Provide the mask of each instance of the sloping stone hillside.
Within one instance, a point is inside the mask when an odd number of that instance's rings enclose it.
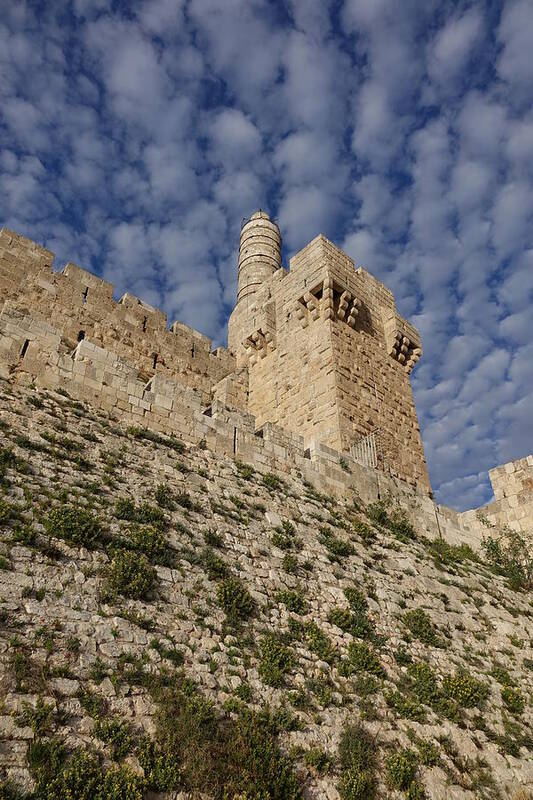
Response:
[[[220,459],[201,447],[184,447],[178,440],[124,427],[65,395],[14,387],[3,382],[0,403],[0,797],[135,799],[149,797],[273,798],[454,798],[530,798],[533,785],[533,605],[529,594],[514,591],[469,550],[419,536],[389,497],[365,510],[355,495],[341,502],[322,496],[295,476],[263,475],[246,465]]]

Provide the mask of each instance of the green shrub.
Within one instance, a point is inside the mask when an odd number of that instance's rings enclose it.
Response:
[[[97,518],[88,510],[70,505],[63,505],[51,510],[44,522],[45,528],[49,535],[79,546],[94,548],[97,544],[102,534],[102,528]]]
[[[414,609],[407,612],[404,617],[404,623],[413,635],[423,643],[427,645],[440,646],[440,639],[429,615],[422,609]]]
[[[23,702],[23,710],[18,719],[19,726],[28,726],[32,728],[35,735],[44,735],[52,726],[54,715],[54,706],[51,704],[46,704],[39,695],[35,708],[26,702]]]
[[[489,535],[482,540],[482,546],[487,560],[496,572],[507,577],[510,587],[515,590],[530,590],[533,586],[533,548],[528,540],[520,533],[505,526],[497,536]]]
[[[262,483],[265,487],[271,491],[279,491],[285,487],[285,483],[279,476],[274,473],[267,473],[262,476]]]
[[[371,526],[361,520],[355,520],[353,523],[353,528],[355,532],[359,535],[365,544],[370,545],[375,542],[377,537],[376,532]]]
[[[226,577],[229,573],[229,568],[223,559],[213,552],[212,548],[207,546],[202,550],[202,563],[210,580],[215,580]]]
[[[335,536],[331,530],[326,526],[321,526],[319,534],[319,540],[326,548],[328,555],[329,561],[341,563],[340,560],[351,555],[355,552],[353,545]]]
[[[501,691],[502,700],[506,708],[513,714],[520,715],[524,712],[525,706],[525,702],[521,692],[520,691],[509,686],[505,686]]]
[[[120,519],[141,524],[151,524],[159,528],[167,527],[168,521],[165,515],[161,509],[144,501],[140,506],[136,506],[132,500],[121,498],[117,502],[115,508],[115,516]]]
[[[318,656],[323,661],[330,663],[335,659],[336,653],[330,639],[313,620],[303,625],[301,629],[301,638],[311,652]]]
[[[284,571],[290,574],[295,574],[297,570],[298,564],[297,558],[293,554],[286,553],[283,558],[282,562],[282,566]]]
[[[95,753],[79,748],[68,759],[62,745],[56,740],[43,741],[38,739],[28,747],[28,763],[33,777],[36,783],[35,800],[143,800],[145,788],[144,780],[136,775],[128,766],[117,767],[106,771],[102,766],[100,757]]]
[[[103,592],[104,598],[112,599],[117,595],[121,595],[127,598],[145,598],[153,590],[156,575],[154,569],[143,554],[130,551],[119,551],[115,555],[107,571]]]
[[[348,655],[351,663],[356,671],[364,671],[379,677],[385,677],[385,671],[375,651],[365,643],[353,641],[349,644]]]
[[[128,532],[127,537],[127,544],[137,551],[144,554],[151,562],[161,564],[168,564],[170,560],[170,551],[165,536],[159,528],[146,525],[142,526],[133,525]]]
[[[479,558],[469,545],[465,544],[457,545],[452,545],[442,539],[436,539],[428,543],[428,550],[434,558],[435,564],[438,566],[443,565],[447,566],[462,563],[466,560],[474,562],[479,562]]]
[[[219,605],[224,611],[227,617],[230,621],[235,621],[248,619],[252,615],[254,608],[253,598],[243,584],[238,578],[230,576],[222,580],[217,587],[217,601]]]
[[[394,709],[399,717],[408,719],[422,723],[426,720],[426,712],[419,700],[412,696],[403,694],[397,690],[393,692],[388,692],[385,696],[386,701],[388,706]]]
[[[401,542],[407,542],[416,538],[416,533],[403,510],[395,509],[389,513],[383,501],[378,501],[367,506],[366,513],[367,517],[380,526],[389,529]]]
[[[243,478],[245,480],[251,480],[255,473],[255,469],[251,465],[240,462],[235,460],[235,466],[238,472],[239,477]]]
[[[377,783],[376,776],[376,742],[361,724],[345,724],[340,741],[338,751],[340,770],[340,781],[337,787],[342,800],[373,800],[376,794]]]
[[[365,612],[352,613],[350,610],[336,607],[332,609],[328,616],[328,621],[338,627],[345,632],[350,633],[353,637],[364,639],[370,637],[374,631],[373,625]]]
[[[293,658],[291,650],[284,642],[280,636],[274,633],[266,633],[262,639],[259,646],[260,650],[260,660],[258,668],[259,675],[266,684],[275,687],[282,686],[285,676],[292,668],[293,664]]]
[[[344,590],[344,594],[351,608],[354,613],[366,613],[368,607],[368,603],[366,597],[360,589],[356,587],[346,587]]]
[[[176,504],[173,498],[172,490],[164,483],[162,483],[157,486],[154,497],[157,503],[160,507],[170,511],[175,510]]]
[[[430,706],[437,700],[439,693],[437,678],[430,665],[425,662],[418,662],[408,666],[408,673],[411,678],[413,683],[412,690],[419,701]]]
[[[429,740],[419,739],[416,742],[420,763],[425,766],[434,766],[440,764],[440,755],[439,750],[435,742]]]
[[[442,692],[445,697],[454,700],[460,708],[470,708],[475,707],[482,708],[483,704],[490,694],[490,689],[486,684],[470,675],[464,669],[460,669],[453,675],[449,675],[444,678],[442,685]]]
[[[185,451],[185,445],[173,436],[169,437],[161,435],[153,431],[146,429],[132,426],[127,429],[127,433],[135,438],[135,439],[148,441],[165,446],[175,451],[180,454]]]
[[[324,775],[329,771],[332,761],[331,757],[325,751],[317,747],[308,749],[304,754],[304,762],[308,768],[310,768],[316,775]]]
[[[114,719],[97,720],[94,730],[94,735],[103,742],[109,745],[111,749],[113,760],[123,759],[133,748],[133,739],[129,723],[125,720],[116,718]]]
[[[279,591],[275,596],[276,601],[285,605],[288,610],[294,613],[300,614],[304,612],[307,606],[306,602],[301,591],[295,590],[286,590]]]
[[[388,785],[393,789],[404,790],[409,789],[410,785],[414,780],[418,769],[418,762],[416,753],[409,749],[404,749],[388,757],[386,764],[386,776]]]
[[[11,449],[0,446],[0,484],[5,481],[8,469],[15,469],[17,465],[17,458],[15,454]]]
[[[252,712],[245,710],[235,719],[220,716],[202,697],[171,687],[161,698],[156,748],[163,765],[175,764],[179,766],[179,788],[187,790],[194,796],[207,796],[219,799],[244,797],[286,800],[301,800],[300,783],[292,770],[291,761],[281,753],[277,741],[279,722],[268,711]],[[166,766],[163,775],[175,778]]]

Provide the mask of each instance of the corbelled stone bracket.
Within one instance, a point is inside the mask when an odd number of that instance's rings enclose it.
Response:
[[[296,315],[304,329],[310,322],[320,318],[333,320],[337,318],[346,322],[350,327],[354,328],[361,306],[361,301],[353,296],[348,290],[340,290],[335,286],[332,278],[328,277],[313,290],[308,291],[298,300],[296,308]]]
[[[251,334],[244,342],[250,365],[256,364],[258,360],[265,358],[268,353],[275,349],[275,341],[271,332],[267,330],[264,334],[260,328]]]
[[[415,344],[408,336],[404,335],[400,332],[397,332],[389,354],[400,363],[405,366],[410,373],[422,354],[422,349]]]

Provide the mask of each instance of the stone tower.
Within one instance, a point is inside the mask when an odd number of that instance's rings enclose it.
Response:
[[[351,258],[320,234],[290,260],[290,272],[280,266],[281,238],[278,228],[264,212],[257,212],[243,227],[240,242],[238,300],[229,320],[228,346],[248,375],[247,408],[259,427],[265,422],[272,422],[302,436],[307,447],[318,441],[342,452],[350,452],[362,438],[374,434],[383,466],[393,474],[429,490],[430,485],[409,377],[422,352],[418,331],[397,313],[393,295],[383,284],[361,267],[356,269]]]
[[[262,300],[262,290],[281,267],[281,235],[277,224],[271,220],[266,212],[259,210],[250,217],[242,226],[239,247],[237,303],[232,313],[229,326],[228,341],[230,349],[242,354],[245,331],[254,326],[254,320],[258,306],[258,296]]]

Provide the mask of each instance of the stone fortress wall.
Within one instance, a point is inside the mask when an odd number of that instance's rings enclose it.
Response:
[[[467,542],[476,547],[487,530],[474,511],[460,513],[433,502],[428,493],[429,483],[409,383],[410,359],[398,360],[397,333],[418,344],[416,331],[396,314],[391,293],[362,269],[346,290],[354,298],[344,307],[347,295],[338,294],[352,262],[323,237],[318,237],[290,262],[295,275],[286,293],[277,288],[292,274],[278,268],[269,280],[272,305],[256,303],[250,288],[232,315],[229,344],[235,355],[220,347],[212,353],[210,339],[177,322],[167,332],[165,315],[127,294],[116,304],[110,284],[69,263],[61,273],[52,273],[53,254],[24,238],[3,229],[0,233],[0,378],[67,391],[71,396],[89,401],[128,423],[179,436],[192,443],[203,442],[216,453],[250,463],[261,471],[298,472],[319,491],[343,495],[353,490],[366,503],[391,495],[405,508],[422,533],[436,523],[441,535],[451,543]],[[507,524],[521,531],[533,530],[533,456],[491,471],[496,500],[481,510],[491,524]],[[398,444],[414,450],[403,454],[399,470],[381,462],[379,470],[359,464],[350,446],[356,434],[364,432],[365,417],[354,418],[357,408],[361,408],[369,425],[399,420]],[[345,317],[356,320],[357,297],[363,318],[370,313],[368,338],[375,337],[381,349],[379,370],[373,367],[368,339],[355,346],[347,333],[356,329]],[[404,370],[392,373],[398,397],[405,390],[395,409],[385,402],[390,371],[398,369]],[[308,274],[314,290],[294,312],[294,300],[305,287]],[[268,331],[278,336],[278,329],[289,338],[272,349]],[[299,275],[299,264],[316,265],[316,272],[306,270]],[[379,373],[381,384],[371,387],[369,375]],[[383,356],[383,343],[388,343],[391,365]],[[248,286],[253,286],[254,271],[249,269]],[[243,337],[251,318],[251,336]],[[253,299],[256,316],[249,314]],[[351,397],[356,382],[358,395]]]

